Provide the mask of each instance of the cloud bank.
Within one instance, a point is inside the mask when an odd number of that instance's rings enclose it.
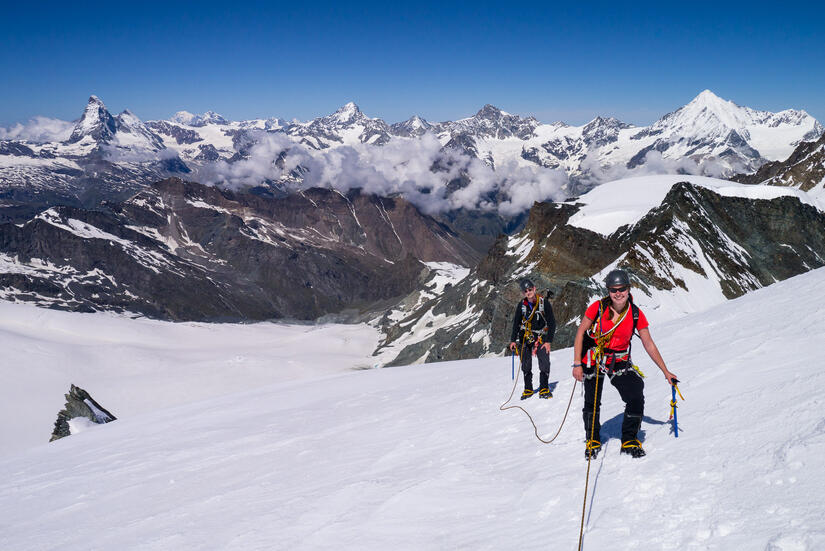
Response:
[[[41,116],[37,116],[25,123],[17,123],[9,128],[0,127],[0,140],[13,140],[28,141],[38,143],[61,141],[67,140],[70,136],[74,127],[75,123]]]
[[[606,166],[601,165],[596,155],[589,155],[584,158],[580,166],[582,171],[588,176],[588,180],[598,184],[625,178],[654,175],[679,174],[699,175],[720,178],[725,177],[729,169],[718,160],[711,158],[706,158],[699,161],[689,157],[674,159],[665,158],[660,151],[652,150],[646,153],[643,163],[631,169],[627,168],[624,164],[618,164]]]
[[[382,146],[363,144],[326,149],[318,151],[296,143],[283,134],[261,133],[255,137],[258,141],[248,150],[248,158],[231,163],[222,160],[202,167],[195,176],[204,183],[234,187],[257,185],[264,181],[288,181],[291,188],[328,187],[344,192],[359,187],[363,192],[386,196],[401,195],[426,213],[431,214],[460,208],[494,210],[505,216],[517,214],[531,207],[534,201],[561,200],[565,195],[563,188],[569,180],[563,171],[538,167],[526,167],[513,163],[503,165],[494,170],[482,161],[456,150],[444,150],[435,136],[428,134],[416,139],[395,139]]]

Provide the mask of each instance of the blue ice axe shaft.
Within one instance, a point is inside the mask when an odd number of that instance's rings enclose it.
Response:
[[[676,389],[673,385],[671,386],[672,390],[673,413],[673,417],[674,433],[676,438],[678,438],[678,427],[677,416],[676,395]]]

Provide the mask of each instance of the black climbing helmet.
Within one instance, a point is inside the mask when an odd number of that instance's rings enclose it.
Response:
[[[606,287],[608,288],[622,286],[630,286],[630,281],[628,273],[625,271],[620,269],[616,269],[609,272],[604,281]]]
[[[526,278],[520,281],[520,287],[522,291],[522,292],[526,292],[529,288],[534,288],[535,286],[532,281]]]

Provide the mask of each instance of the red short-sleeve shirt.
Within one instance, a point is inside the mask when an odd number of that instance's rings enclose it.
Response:
[[[607,348],[618,351],[627,349],[633,334],[633,325],[632,312],[629,307],[627,313],[611,336],[610,342],[608,343]],[[614,324],[611,320],[611,315],[610,308],[606,308],[602,314],[601,331],[606,332],[612,329]],[[585,316],[595,323],[598,315],[600,301],[597,300],[590,305],[585,312]],[[650,325],[640,308],[636,329],[638,330],[647,328]]]

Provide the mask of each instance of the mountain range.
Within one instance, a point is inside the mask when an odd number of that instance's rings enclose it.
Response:
[[[69,135],[55,141],[27,140],[23,134],[0,142],[0,194],[6,219],[27,206],[49,206],[58,203],[90,207],[102,200],[122,200],[164,177],[183,176],[196,181],[239,187],[263,186],[273,193],[318,186],[344,190],[363,186],[384,196],[401,195],[430,213],[461,209],[492,210],[508,202],[507,216],[527,211],[533,200],[556,200],[586,191],[596,184],[643,171],[692,173],[723,177],[752,173],[767,163],[784,160],[803,142],[815,141],[824,133],[821,124],[802,110],[789,110],[773,113],[740,107],[705,90],[689,103],[646,127],[638,127],[610,117],[598,117],[581,127],[560,123],[544,124],[531,117],[520,117],[487,104],[470,118],[433,123],[416,116],[395,125],[366,115],[352,102],[332,114],[305,122],[271,118],[231,122],[213,111],[198,115],[183,111],[166,120],[144,122],[127,110],[114,117],[99,98],[93,95]],[[526,196],[526,204],[508,205]]]

